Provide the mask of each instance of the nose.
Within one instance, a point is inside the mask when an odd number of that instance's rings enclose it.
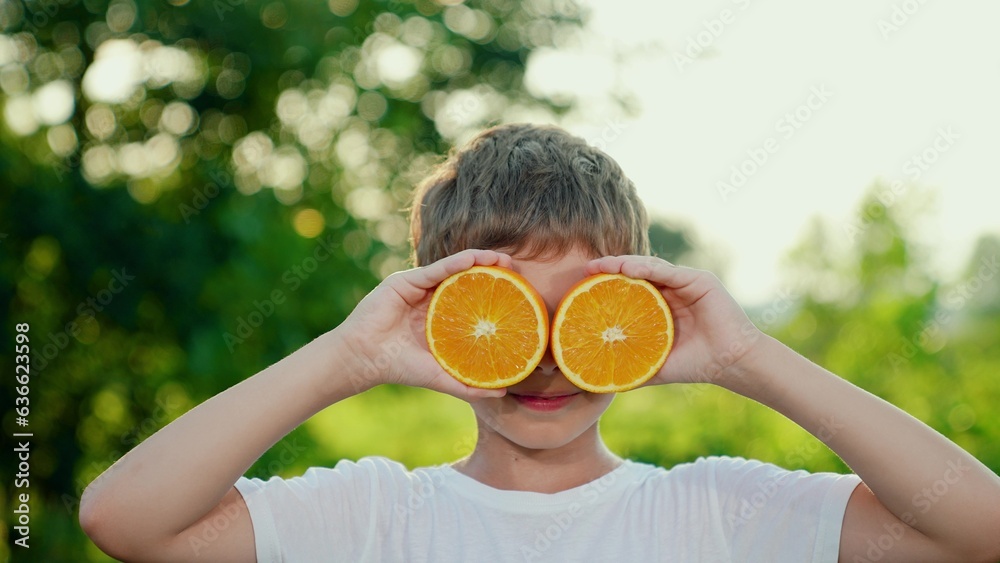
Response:
[[[557,373],[558,368],[550,349],[547,348],[536,370],[541,372],[546,375],[553,375]]]

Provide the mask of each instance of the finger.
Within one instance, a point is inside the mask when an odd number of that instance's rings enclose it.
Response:
[[[608,256],[591,260],[584,266],[585,274],[589,276],[601,273],[620,273],[620,266],[622,261],[620,256]]]
[[[442,372],[432,380],[432,388],[448,394],[465,401],[469,401],[487,398],[498,398],[506,395],[506,389],[484,389],[472,387],[460,382],[445,372]]]
[[[388,285],[408,304],[415,305],[426,297],[427,293],[453,274],[466,270],[476,265],[495,265],[502,260],[501,254],[491,250],[468,249],[444,258],[429,265],[394,274],[387,279]]]
[[[652,258],[640,261],[625,261],[621,267],[621,273],[629,277],[645,279],[654,283],[675,289],[683,288],[692,284],[698,279],[700,272],[696,270],[671,264],[663,260]]]
[[[491,397],[500,397],[506,395],[506,389],[480,389],[469,386],[459,381],[442,369],[437,360],[427,352],[412,359],[409,368],[412,373],[426,373],[431,374],[431,378],[423,387],[445,393],[466,401]]]
[[[674,265],[660,258],[648,256],[612,256],[598,259],[587,264],[586,271],[591,274],[602,273],[620,273],[632,278],[643,279],[664,286],[676,289],[685,287],[695,282],[703,272],[693,269]]]
[[[496,265],[509,269],[513,269],[512,259],[510,255],[501,252],[497,252],[498,258]]]
[[[506,388],[496,389],[483,389],[466,386],[467,393],[465,397],[460,397],[467,401],[477,400],[487,398],[499,398],[505,396],[507,392]]]
[[[436,286],[453,274],[466,270],[476,265],[496,265],[502,260],[501,254],[491,250],[468,249],[444,258],[429,265],[406,272],[406,281],[415,286],[422,289],[430,289]],[[508,265],[511,258],[507,257]]]
[[[610,273],[615,274],[622,273],[622,267],[627,263],[636,261],[645,262],[647,261],[652,262],[659,261],[666,262],[661,259],[650,256],[625,255],[619,256],[608,256],[592,260],[586,266],[587,273],[591,275],[601,273]]]

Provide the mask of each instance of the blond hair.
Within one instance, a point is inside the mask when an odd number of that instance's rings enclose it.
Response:
[[[615,254],[649,254],[648,217],[633,184],[611,157],[558,127],[528,124],[507,124],[482,131],[464,147],[454,152],[416,187],[410,214],[414,265],[425,265],[468,248],[500,249],[524,258],[537,258],[579,248],[597,257]]]

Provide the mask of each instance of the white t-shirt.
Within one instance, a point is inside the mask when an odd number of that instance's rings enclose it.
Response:
[[[849,497],[861,480],[855,475],[788,471],[770,464],[740,458],[708,457],[666,469],[629,460],[606,476],[579,487],[552,494],[494,489],[458,472],[446,465],[412,470],[384,457],[366,457],[357,462],[341,461],[333,468],[310,468],[301,478],[241,479],[235,484],[248,505],[253,524],[258,562],[366,561],[447,562],[541,561],[793,562],[837,562],[843,515]]]

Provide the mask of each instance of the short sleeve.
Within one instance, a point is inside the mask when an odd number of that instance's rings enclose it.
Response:
[[[380,508],[379,473],[405,471],[404,467],[380,467],[396,463],[379,458],[366,458],[358,462],[342,460],[333,468],[311,468],[302,476],[289,479],[274,477],[268,480],[240,478],[235,485],[245,500],[251,517],[255,540],[258,563],[294,561],[355,561],[360,559],[375,532],[375,515]]]
[[[740,458],[721,457],[714,466],[714,479],[723,521],[723,527],[734,561],[800,561],[836,563],[838,559],[841,531],[847,503],[853,491],[861,481],[858,476],[829,473],[810,473],[802,470],[790,471],[771,464]]]

